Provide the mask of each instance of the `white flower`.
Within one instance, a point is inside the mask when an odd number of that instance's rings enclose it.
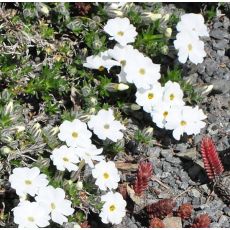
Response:
[[[59,130],[60,128],[60,134],[59,132],[58,136],[61,141],[66,141],[67,145],[72,147],[76,147],[79,146],[79,147],[91,145],[91,139],[92,133],[87,129],[87,125],[83,122],[77,119],[76,119],[71,122],[66,120],[60,125]]]
[[[86,58],[86,63],[83,64],[84,67],[92,69],[96,69],[100,71],[103,71],[106,67],[108,70],[109,71],[112,66],[115,66],[120,64],[116,61],[112,60],[108,57],[107,51],[106,51],[104,52],[103,52],[98,55],[93,55]]]
[[[55,148],[52,152],[52,154],[50,157],[53,162],[53,163],[57,168],[58,170],[63,171],[66,169],[70,172],[72,171],[76,171],[78,170],[78,166],[75,164],[79,162],[79,159],[76,153],[76,148],[70,147],[65,146],[67,145],[63,145],[59,148]]]
[[[170,114],[171,110],[171,105],[169,103],[165,102],[160,102],[159,104],[154,107],[151,113],[152,118],[153,120],[159,128],[164,128],[164,127],[166,123],[166,119],[169,114]]]
[[[55,222],[61,225],[65,222],[69,221],[68,220],[66,216],[72,215],[74,211],[74,210],[71,206],[71,201],[65,199],[65,194],[64,190],[60,188],[56,188],[56,189],[51,186],[47,186],[47,187],[40,189],[39,192],[38,196],[35,198],[38,203],[43,207],[50,213],[51,213],[51,219]]]
[[[161,101],[162,97],[162,88],[160,83],[158,82],[156,82],[152,85],[151,85],[150,89],[142,89],[144,88],[137,89],[136,96],[136,102],[141,106],[143,106],[143,110],[147,112],[151,112],[156,105]]]
[[[121,223],[122,219],[126,214],[126,202],[123,198],[121,194],[117,192],[113,193],[114,192],[109,192],[106,194],[101,196],[101,200],[105,202],[102,208],[101,212],[99,216],[101,217],[103,223],[108,223],[117,224]]]
[[[136,29],[135,28],[130,22],[128,18],[122,18],[116,17],[116,18],[108,20],[107,23],[104,28],[104,31],[110,35],[111,36],[110,40],[115,40],[123,46],[127,45],[126,44],[134,42],[137,35]]]
[[[201,121],[206,118],[202,110],[199,110],[198,107],[193,108],[189,106],[185,106],[181,108],[183,109],[173,108],[172,108],[170,113],[169,116],[167,116],[166,120],[167,122],[165,126],[166,129],[173,129],[173,135],[176,140],[179,140],[181,135],[183,135],[183,133],[187,133],[188,135],[197,134],[200,132],[201,128],[205,128],[205,122]]]
[[[137,53],[141,53],[138,50],[133,48],[134,47],[130,45],[122,46],[118,44],[112,49],[109,49],[108,51],[108,55],[115,60],[120,63],[121,67],[124,67],[128,61],[129,61],[134,57],[132,56],[139,54]]]
[[[45,227],[49,225],[49,223],[50,217],[47,209],[45,209],[42,207],[36,202],[22,201],[24,202],[20,202],[18,206],[13,209],[14,218],[14,222],[20,226],[17,227],[22,228],[30,228]]]
[[[21,168],[15,168],[13,171],[13,175],[12,173],[9,177],[9,180],[11,184],[11,187],[15,189],[17,194],[22,197],[26,194],[33,196],[38,193],[38,190],[43,187],[47,186],[48,182],[47,177],[45,174],[40,174],[40,170],[36,167],[31,168],[23,167]]]
[[[82,160],[84,160],[86,164],[87,164],[92,168],[94,168],[93,160],[98,161],[100,161],[104,159],[104,156],[98,156],[102,153],[103,149],[102,148],[98,149],[97,149],[95,145],[91,144],[93,145],[88,146],[84,148],[79,148],[81,147],[76,148],[76,151],[78,155],[81,159]]]
[[[118,182],[120,181],[120,177],[117,169],[114,162],[111,161],[107,162],[106,162],[103,160],[96,164],[94,169],[92,170],[92,174],[95,179],[96,177],[96,182],[95,184],[102,190],[106,190],[107,188],[111,190],[112,189],[116,189],[118,186]]]
[[[208,30],[206,25],[204,23],[204,19],[202,15],[200,14],[188,13],[190,14],[185,14],[181,16],[181,21],[179,21],[176,27],[178,31],[188,33],[192,33],[196,36],[209,36]]]
[[[97,115],[92,115],[90,120],[88,123],[89,128],[93,130],[96,135],[101,139],[104,140],[107,138],[115,142],[119,139],[122,139],[123,135],[123,133],[119,130],[123,129],[124,130],[125,128],[119,121],[115,120],[112,109],[106,110],[103,109],[99,111]]]
[[[130,83],[134,83],[137,88],[140,88],[149,89],[151,85],[152,85],[160,79],[160,65],[156,64],[154,64],[150,58],[146,57],[143,54],[139,53],[132,57],[132,60],[127,63],[124,67],[124,71],[126,74],[125,79]]]
[[[184,105],[183,96],[183,92],[180,87],[180,85],[176,82],[168,81],[165,85],[163,89],[163,101],[171,105],[183,106]]]
[[[178,59],[181,63],[185,63],[189,57],[189,60],[195,64],[202,63],[203,61],[203,59],[206,55],[206,53],[204,49],[204,42],[200,40],[199,39],[199,38],[194,35],[193,35],[190,33],[185,32],[181,32],[177,34],[176,39],[174,42],[174,44],[175,48],[179,50],[178,55]]]
[[[196,108],[192,108],[193,116],[192,114],[193,118],[194,125],[192,131],[191,135],[192,134],[196,134],[195,135],[199,134],[201,129],[205,127],[206,123],[203,121],[201,121],[207,118],[207,117],[203,112],[203,111],[201,108],[200,110],[198,106],[194,107]],[[189,132],[188,134],[190,135]]]

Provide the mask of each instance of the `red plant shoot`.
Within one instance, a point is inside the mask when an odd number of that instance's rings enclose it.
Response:
[[[146,162],[142,161],[144,162],[140,162],[138,166],[137,176],[134,185],[134,191],[136,195],[141,196],[143,193],[148,187],[148,183],[151,178],[153,172],[153,168],[151,163],[150,162]]]
[[[208,177],[211,180],[215,179],[215,178],[223,173],[224,169],[224,168],[219,158],[215,145],[213,141],[210,137],[204,137],[201,142],[201,148],[202,158],[204,163],[204,167]]]

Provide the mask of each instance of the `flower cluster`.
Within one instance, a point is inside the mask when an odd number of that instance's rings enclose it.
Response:
[[[147,57],[132,46],[126,44],[134,42],[137,34],[135,27],[130,24],[129,18],[117,18],[108,20],[108,21],[103,30],[110,35],[110,39],[115,40],[118,42],[113,48],[103,52],[96,56],[98,60],[102,55],[103,57],[100,63],[96,63],[93,59],[94,56],[87,57],[86,62],[84,66],[92,69],[103,70],[106,68],[108,71],[112,67],[107,65],[108,60],[110,60],[110,63],[114,63],[114,66],[121,66],[121,71],[118,75],[119,82],[127,83],[134,83],[137,88],[142,88],[147,89],[155,82],[160,79],[160,64],[154,64],[151,59]]]
[[[77,119],[71,121],[64,121],[60,126],[60,132],[58,136],[61,141],[65,141],[67,145],[62,145],[61,147],[54,149],[50,158],[52,159],[58,170],[63,171],[66,169],[69,171],[74,171],[78,170],[77,164],[82,160],[92,168],[92,175],[96,180],[95,184],[103,191],[116,189],[120,180],[119,174],[114,162],[110,161],[106,162],[101,154],[103,149],[99,149],[94,145],[93,145],[91,140],[92,132],[87,129],[87,124]],[[115,142],[123,137],[123,133],[119,130],[124,130],[125,128],[120,122],[116,120],[111,109],[107,110],[101,109],[96,115],[92,115],[88,122],[88,126],[101,140],[105,140],[107,138]],[[101,197],[101,201],[105,202],[100,215],[104,223],[110,223],[116,224],[120,223],[125,214],[125,209],[126,203],[120,194],[111,191]],[[40,196],[38,196],[37,200],[45,203],[45,195],[48,191],[44,190]],[[100,162],[94,165],[94,160],[95,161]],[[51,188],[48,189],[54,193]],[[55,219],[55,212],[54,214],[53,213]]]
[[[100,201],[104,202],[100,215],[101,218],[103,223],[106,223],[119,224],[122,220],[126,213],[125,209],[126,205],[126,201],[125,201],[120,193],[110,191],[104,195],[103,194]],[[114,162],[110,161],[106,162],[104,161],[100,161],[95,167],[92,171],[92,174],[95,179],[96,177],[96,185],[98,185],[101,190],[105,191],[108,189],[110,190],[115,189],[118,187],[118,183],[120,180],[120,176]]]
[[[49,183],[45,174],[40,174],[40,170],[36,167],[32,168],[15,168],[9,178],[10,184],[11,182],[11,187],[15,189],[17,194],[20,196],[20,202],[17,207],[13,208],[14,218],[14,222],[19,225],[19,228],[26,227],[34,228],[35,227],[45,227],[49,225],[49,219],[61,225],[65,222],[67,222],[67,216],[72,215],[74,210],[71,206],[71,202],[65,198],[65,193],[63,189],[59,188],[55,188],[51,186],[47,186]],[[34,198],[33,202],[27,200],[27,194]]]
[[[89,62],[89,56],[83,66],[97,70],[107,68],[108,72],[111,66],[108,68],[106,63],[108,60],[115,61],[114,65],[121,67],[121,71],[118,75],[119,82],[136,84],[135,85],[137,89],[136,96],[136,103],[144,108],[142,109],[151,114],[153,121],[158,127],[173,130],[173,136],[178,141],[183,133],[187,133],[189,135],[198,134],[205,124],[202,120],[206,118],[202,110],[196,107],[185,106],[183,99],[183,92],[178,83],[169,81],[162,87],[158,81],[160,78],[160,64],[154,64],[151,59],[147,57],[136,49],[131,45],[126,45],[129,43],[134,42],[136,34],[134,26],[130,24],[129,20],[126,18],[116,18],[108,21],[104,29],[113,38],[110,38],[119,42],[113,48],[103,52],[97,56],[99,57],[106,54],[101,63],[94,66],[94,64]],[[182,16],[181,21],[178,23],[177,28],[181,33],[177,35],[182,37],[189,36],[192,40],[194,36],[199,36],[208,35],[207,29],[201,15],[190,14]],[[104,111],[97,114],[101,119],[97,117],[92,117],[91,121],[88,123],[90,128],[92,128],[92,123],[96,124],[93,128],[98,137],[105,140],[106,136],[115,141],[123,134],[117,131],[118,128],[123,130],[122,126],[117,125],[115,130],[113,128],[113,119],[105,118]],[[192,32],[190,33],[185,25],[189,18],[195,18],[193,23],[190,23]],[[188,44],[177,39],[174,44],[187,44],[186,47],[190,47],[194,43]],[[199,46],[199,53],[195,48],[191,53],[192,56],[194,50],[196,55],[202,54],[202,50]],[[115,131],[109,136],[107,134],[107,127],[108,127]],[[179,52],[186,53],[182,47]]]
[[[59,129],[60,131],[58,135],[59,139],[66,142],[66,145],[54,149],[50,157],[56,166],[58,170],[63,171],[66,169],[71,172],[72,171],[76,171],[78,168],[77,164],[83,160],[92,168],[94,168],[93,161],[101,161],[105,158],[100,155],[103,150],[102,148],[98,149],[95,145],[93,145],[91,140],[92,132],[87,128],[87,124],[75,118],[72,122],[66,120],[60,125]],[[101,109],[97,115],[92,115],[91,119],[89,120],[88,125],[100,139],[104,140],[107,138],[115,142],[123,137],[123,133],[119,130],[124,130],[125,128],[120,122],[116,120],[111,109],[107,110]]]
[[[208,30],[206,25],[204,23],[204,19],[202,15],[200,14],[188,13],[190,14],[185,14],[181,16],[181,21],[178,22],[177,27],[178,33],[174,42],[174,44],[175,48],[179,50],[178,54],[179,58],[178,59],[181,63],[185,63],[188,59],[195,64],[202,63],[203,59],[206,55],[204,48],[204,42],[199,39],[200,36],[209,36]]]

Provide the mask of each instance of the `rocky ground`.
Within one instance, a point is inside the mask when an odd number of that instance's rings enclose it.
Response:
[[[183,227],[189,226],[193,218],[200,214],[207,213],[211,219],[211,223],[210,227],[230,228],[230,207],[222,200],[220,195],[215,193],[213,188],[213,184],[210,183],[204,170],[199,149],[201,140],[204,135],[210,136],[214,141],[226,171],[230,171],[230,81],[230,34],[229,30],[230,26],[229,9],[227,4],[225,11],[219,12],[219,14],[209,21],[208,27],[210,31],[210,37],[203,38],[207,55],[202,64],[195,65],[189,62],[183,65],[183,78],[202,90],[206,87],[208,89],[199,105],[204,111],[207,116],[206,122],[207,124],[200,134],[192,138],[184,137],[182,141],[178,142],[173,139],[171,133],[154,127],[154,134],[157,138],[153,142],[151,147],[131,139],[123,139],[126,151],[125,155],[123,152],[114,157],[116,162],[120,161],[125,162],[133,167],[120,168],[121,176],[123,182],[131,183],[134,181],[138,162],[142,160],[149,160],[153,165],[153,171],[154,175],[157,180],[151,180],[143,202],[149,204],[164,198],[174,198],[176,203],[175,210],[183,203],[192,203],[194,210],[191,219],[183,222]],[[132,207],[128,209],[127,215],[117,227],[131,227],[136,228],[149,226],[145,211],[143,209],[128,198]],[[147,124],[152,125],[150,116],[142,111],[137,111],[128,120],[127,132],[125,136],[132,136],[134,132],[141,128]],[[98,216],[91,213],[89,217],[89,224],[93,227],[111,227],[100,222]],[[8,202],[14,207],[19,199],[11,199],[10,192],[7,196]],[[167,10],[171,10],[182,5],[176,5],[170,4],[164,6]],[[172,65],[178,65],[177,57]],[[4,188],[9,189],[10,185],[6,183]],[[87,176],[87,170],[85,170],[85,176]],[[48,121],[45,117],[44,122]]]

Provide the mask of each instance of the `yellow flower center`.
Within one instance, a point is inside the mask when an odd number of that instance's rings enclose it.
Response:
[[[108,179],[109,177],[109,175],[106,171],[103,175],[104,179]]]
[[[52,201],[51,205],[51,209],[55,209],[56,207],[56,206]]]
[[[32,181],[30,180],[25,180],[25,184],[27,185],[31,185],[32,183]]]
[[[126,60],[121,60],[120,63],[123,67],[124,66],[126,65]]]
[[[124,32],[122,31],[120,31],[118,32],[117,33],[118,36],[123,36],[124,34]]]
[[[192,47],[193,48],[191,43],[189,43],[188,46],[188,51],[192,51]]]
[[[110,211],[112,212],[116,210],[116,206],[115,205],[111,205],[109,208]]]
[[[170,98],[171,101],[174,100],[175,97],[174,94],[170,94],[169,98]]]
[[[143,68],[142,67],[139,71],[140,75],[144,75],[145,73],[145,69]]]
[[[67,157],[63,157],[63,161],[68,162],[69,162],[69,159]]]
[[[110,127],[110,125],[109,124],[105,124],[104,127],[104,129],[109,129]]]
[[[101,65],[98,69],[99,71],[103,71],[104,69],[103,65],[102,67]]]
[[[76,132],[72,132],[72,136],[75,140],[78,136],[78,133]]]
[[[183,120],[180,122],[181,127],[182,126],[188,125],[187,124],[187,122]]]
[[[163,114],[163,116],[165,119],[168,115],[168,112],[166,110]]]
[[[149,93],[148,96],[149,101],[150,100],[154,98],[154,94],[153,93]]]
[[[30,216],[27,218],[29,222],[34,222],[35,221],[33,217],[31,216]]]

